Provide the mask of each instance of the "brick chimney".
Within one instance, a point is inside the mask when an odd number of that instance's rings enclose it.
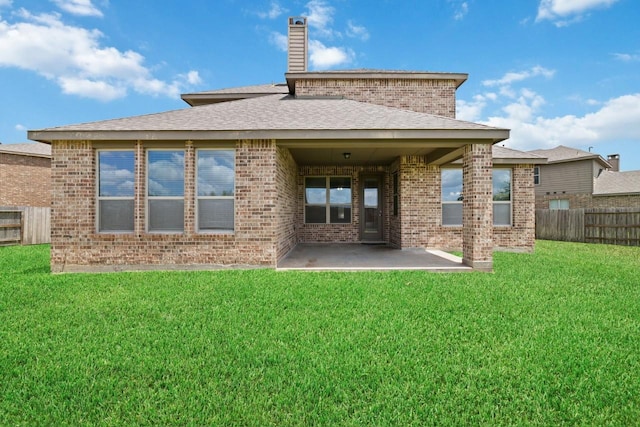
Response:
[[[609,154],[607,158],[607,162],[611,164],[612,168],[611,169],[612,171],[619,172],[620,168],[620,155],[618,154]]]
[[[289,17],[288,42],[288,72],[307,72],[308,52],[308,36],[307,17]]]

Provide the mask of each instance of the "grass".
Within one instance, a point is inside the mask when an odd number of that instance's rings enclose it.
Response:
[[[495,274],[433,274],[411,271],[376,273],[312,273],[264,271],[164,272],[49,275],[47,246],[0,248],[0,425],[479,425],[634,425],[640,418],[640,248],[576,244],[540,241],[534,254],[495,253]]]

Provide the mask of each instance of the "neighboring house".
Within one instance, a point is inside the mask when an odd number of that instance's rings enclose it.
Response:
[[[528,151],[529,153],[538,155],[548,158],[547,163],[536,166],[534,173],[534,177],[536,200],[536,209],[567,209],[621,207],[640,207],[640,171],[619,172],[620,156],[616,154],[609,155],[607,160],[597,154],[564,146],[559,146],[552,149]]]
[[[51,145],[41,143],[19,143],[17,144],[0,144],[0,207],[51,207]]]
[[[30,131],[29,138],[53,145],[53,201],[51,265],[53,272],[90,270],[107,265],[115,269],[244,266],[273,267],[300,242],[358,242],[385,243],[398,248],[459,248],[466,264],[480,270],[491,270],[494,247],[533,251],[535,232],[533,166],[543,161],[541,157],[492,145],[508,138],[510,131],[455,119],[455,91],[467,78],[467,74],[368,70],[307,72],[307,23],[305,17],[289,19],[289,51],[286,83],[182,95],[191,108],[149,115]]]

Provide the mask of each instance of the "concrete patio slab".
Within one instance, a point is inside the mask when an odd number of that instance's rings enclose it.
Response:
[[[438,272],[457,272],[474,271],[469,267],[462,264],[462,258],[437,250],[411,249],[398,249],[385,245],[375,245],[344,243],[300,243],[291,252],[278,263],[277,270],[338,271],[376,271],[399,270],[424,270]]]

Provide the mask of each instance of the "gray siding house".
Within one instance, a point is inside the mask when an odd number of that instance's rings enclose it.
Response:
[[[619,172],[620,154],[614,154],[608,155],[606,160],[598,154],[560,145],[552,149],[534,150],[527,152],[548,158],[546,163],[536,166],[534,170],[534,180],[536,209],[567,209],[590,208],[623,207],[640,207],[640,181],[637,177],[639,171]]]

